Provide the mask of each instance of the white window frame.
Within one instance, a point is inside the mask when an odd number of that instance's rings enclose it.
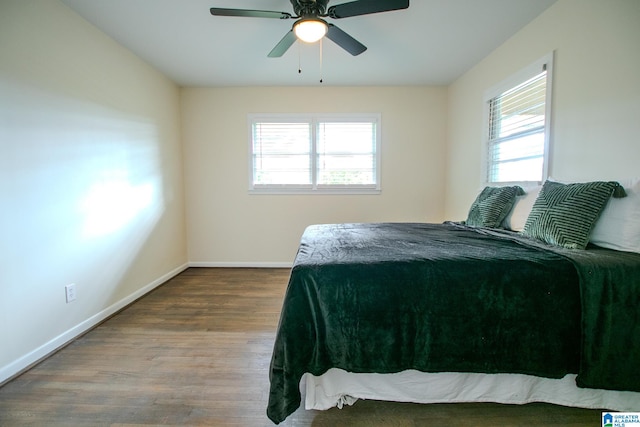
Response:
[[[523,185],[540,184],[545,181],[548,177],[550,158],[550,150],[552,138],[551,130],[553,82],[553,68],[554,52],[551,52],[519,71],[488,90],[484,92],[483,101],[484,108],[483,115],[483,121],[482,180],[485,184],[492,185],[508,185],[519,184]],[[546,69],[545,119],[544,130],[544,149],[542,171],[541,179],[536,181],[524,180],[502,181],[492,181],[489,175],[492,166],[491,163],[489,147],[490,125],[490,101],[494,98],[515,87],[525,82],[540,73],[544,69]]]
[[[250,194],[379,194],[381,190],[381,113],[358,113],[306,114],[284,113],[282,114],[248,114],[248,178]],[[316,163],[317,155],[316,131],[318,123],[327,122],[361,122],[368,121],[376,124],[375,147],[374,159],[375,165],[374,175],[375,183],[368,185],[319,185],[317,182],[318,168]],[[309,161],[311,166],[312,180],[311,184],[270,184],[254,185],[254,178],[253,125],[260,122],[308,123],[312,128],[311,142],[312,146]]]

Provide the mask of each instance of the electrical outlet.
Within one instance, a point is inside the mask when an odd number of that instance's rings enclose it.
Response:
[[[76,285],[72,283],[65,286],[66,302],[69,303],[75,300],[76,300]]]

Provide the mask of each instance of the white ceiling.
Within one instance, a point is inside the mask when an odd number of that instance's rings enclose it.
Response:
[[[409,9],[329,21],[342,29],[368,47],[367,51],[355,58],[326,38],[322,44],[322,58],[319,44],[311,45],[296,42],[282,58],[268,58],[267,54],[291,27],[293,20],[211,16],[209,7],[269,10],[293,13],[290,0],[60,0],[65,4],[181,86],[285,86],[318,85],[321,76],[325,85],[339,86],[384,85],[447,85],[459,77],[555,2],[557,0],[412,0]],[[347,2],[343,0],[334,0],[328,6]]]

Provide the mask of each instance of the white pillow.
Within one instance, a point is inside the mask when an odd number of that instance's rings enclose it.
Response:
[[[611,198],[607,204],[600,217],[596,223],[590,237],[590,241],[595,244],[602,247],[623,251],[640,253],[640,179],[619,182],[624,186],[627,196],[623,198]]]
[[[518,196],[512,209],[503,222],[503,227],[507,229],[519,232],[523,230],[528,217],[537,198],[541,188],[541,186],[535,186],[537,187],[527,188],[524,189],[526,193],[524,196]]]

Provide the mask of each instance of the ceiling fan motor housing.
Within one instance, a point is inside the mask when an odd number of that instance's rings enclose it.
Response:
[[[295,14],[301,17],[316,17],[325,15],[327,4],[329,0],[290,0],[294,9]]]

